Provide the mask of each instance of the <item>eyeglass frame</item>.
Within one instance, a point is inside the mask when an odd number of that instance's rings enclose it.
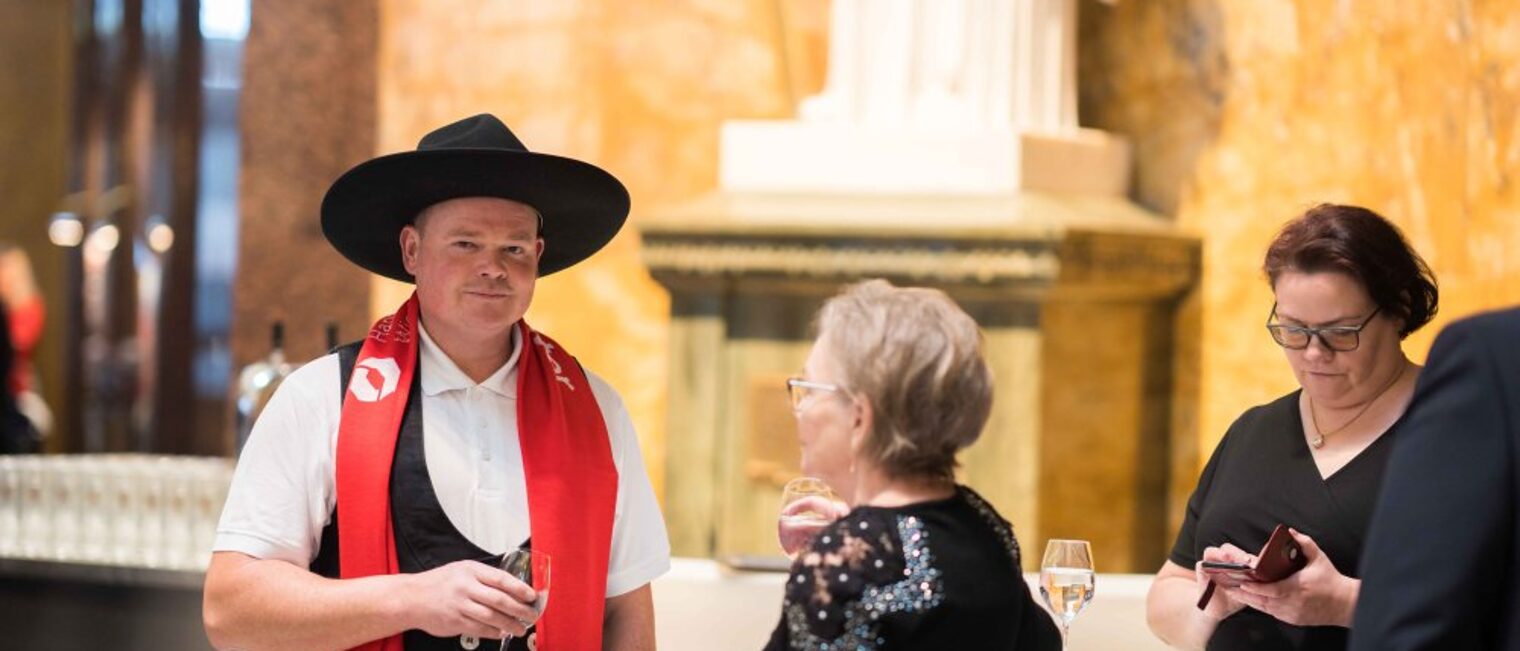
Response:
[[[1274,342],[1284,349],[1293,350],[1306,350],[1316,337],[1325,349],[1335,352],[1353,352],[1360,347],[1360,334],[1381,311],[1382,305],[1377,306],[1358,326],[1322,326],[1318,327],[1296,326],[1272,322],[1276,315],[1277,304],[1275,301],[1265,325]],[[1335,334],[1351,334],[1355,336],[1355,342],[1350,348],[1342,349],[1333,347],[1325,335],[1326,331]],[[1279,330],[1308,335],[1303,346],[1288,346],[1281,338]]]
[[[808,406],[803,402],[809,397],[808,393],[798,394],[798,389],[803,389],[809,391],[823,391],[831,393],[848,393],[843,386],[836,384],[815,382],[796,377],[791,377],[786,380],[788,402],[794,414],[799,416]]]

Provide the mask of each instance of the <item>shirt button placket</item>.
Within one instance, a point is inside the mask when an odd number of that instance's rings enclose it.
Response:
[[[477,386],[471,388],[470,393],[471,405],[470,410],[475,426],[475,434],[480,451],[482,463],[490,462],[492,458],[487,432],[487,423],[483,412],[486,407],[484,402],[485,390]]]

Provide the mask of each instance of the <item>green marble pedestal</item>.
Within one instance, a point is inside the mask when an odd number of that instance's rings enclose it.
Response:
[[[1197,283],[1199,242],[1121,198],[1024,193],[980,197],[802,196],[720,193],[653,215],[642,223],[644,257],[654,277],[670,291],[672,304],[666,514],[676,555],[728,557],[778,554],[775,526],[781,484],[798,473],[794,423],[785,401],[783,378],[798,373],[810,344],[810,321],[819,304],[845,283],[872,277],[945,289],[984,329],[997,386],[991,419],[980,441],[961,455],[963,480],[986,496],[1013,524],[1025,548],[1026,568],[1037,567],[1045,538],[1090,539],[1101,572],[1155,571],[1172,537],[1167,518],[1172,467],[1190,474],[1196,469],[1190,438],[1174,435],[1175,373],[1193,371],[1175,352],[1180,300]]]

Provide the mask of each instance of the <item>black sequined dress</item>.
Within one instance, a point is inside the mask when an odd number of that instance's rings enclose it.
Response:
[[[953,497],[894,508],[861,506],[823,530],[797,558],[788,577],[781,619],[766,647],[767,651],[869,651],[903,649],[1012,650],[1060,650],[1060,635],[1049,615],[1035,602],[1021,574],[1019,546],[1007,521],[970,488],[958,487]]]

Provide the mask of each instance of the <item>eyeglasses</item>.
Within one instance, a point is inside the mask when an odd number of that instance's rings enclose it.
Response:
[[[1381,306],[1375,309],[1359,326],[1339,326],[1311,327],[1287,325],[1273,322],[1276,316],[1276,302],[1274,304],[1266,326],[1276,343],[1284,348],[1295,350],[1307,349],[1312,337],[1318,337],[1322,345],[1330,350],[1338,352],[1349,352],[1358,349],[1360,333],[1381,310]]]
[[[813,382],[794,377],[786,380],[789,401],[794,414],[800,414],[809,403],[809,399],[818,393],[831,393],[843,391],[843,387],[833,384]]]

